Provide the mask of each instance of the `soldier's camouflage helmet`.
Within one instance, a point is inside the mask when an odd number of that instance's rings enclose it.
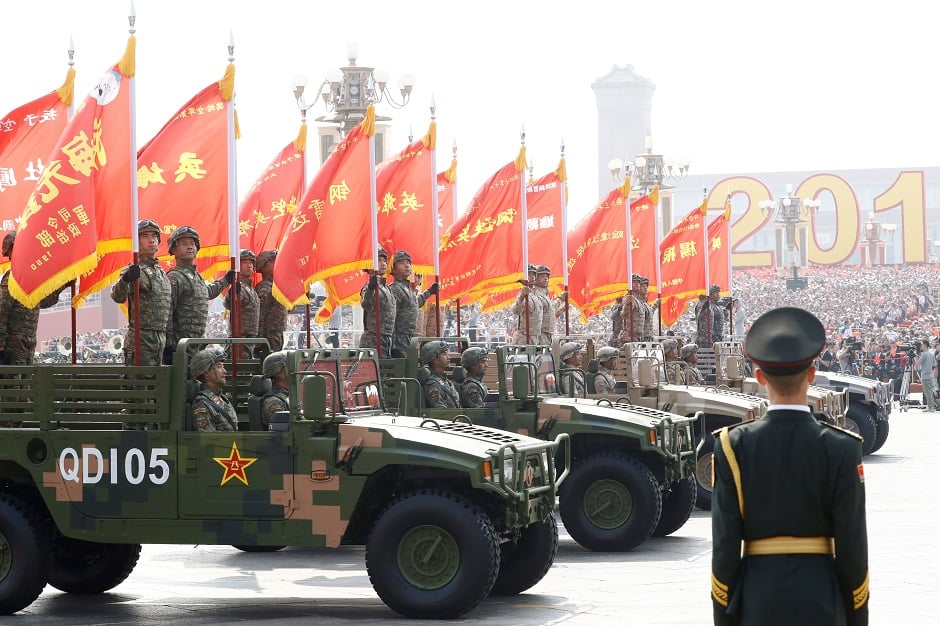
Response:
[[[277,250],[268,250],[260,253],[257,257],[256,266],[256,270],[259,272],[269,263],[275,260],[277,256]]]
[[[536,268],[536,273],[539,274],[545,274],[550,275],[550,268],[546,265],[538,265]]]
[[[403,250],[400,250],[395,252],[393,260],[393,264],[401,261],[405,261],[412,262],[411,256],[408,252]]]
[[[173,254],[176,243],[181,239],[187,237],[194,239],[197,252],[200,248],[200,240],[198,232],[192,226],[180,226],[171,233],[168,240],[169,253]]]
[[[599,350],[596,354],[596,358],[599,363],[603,363],[619,356],[619,351],[616,347],[606,346]]]
[[[286,367],[287,355],[285,351],[277,351],[269,354],[265,357],[262,366],[262,375],[266,377],[274,377],[282,368]]]
[[[562,362],[570,358],[580,351],[583,347],[580,343],[572,342],[567,342],[560,345],[559,357]]]
[[[683,359],[699,350],[699,345],[692,343],[688,343],[690,344],[683,345],[680,351],[680,358]]]
[[[678,341],[674,339],[667,339],[662,342],[663,353],[667,354],[671,351],[676,350],[678,346]]]
[[[377,252],[377,256],[381,258],[384,257],[388,262],[388,253],[384,248],[380,247],[379,247]]]
[[[240,256],[240,260],[248,259],[252,261],[253,263],[257,264],[257,258],[255,254],[250,250],[245,249],[241,251]]]
[[[152,220],[146,219],[138,221],[138,236],[145,232],[153,232],[157,234],[158,242],[161,240],[162,235],[161,230],[158,224]]]
[[[529,264],[527,270],[528,274],[536,274],[536,266],[532,264]]]
[[[213,364],[224,360],[224,356],[220,353],[209,349],[205,349],[198,352],[191,358],[189,368],[191,378],[195,379],[209,371]]]
[[[485,348],[479,347],[470,347],[462,352],[461,357],[461,364],[464,368],[468,368],[472,367],[487,357],[488,352]]]
[[[446,342],[442,341],[432,341],[423,345],[421,349],[421,361],[423,365],[427,365],[441,354],[448,352],[448,347]]]
[[[14,245],[16,234],[14,230],[3,237],[2,244],[2,253],[4,256],[8,256],[12,253],[12,249]]]

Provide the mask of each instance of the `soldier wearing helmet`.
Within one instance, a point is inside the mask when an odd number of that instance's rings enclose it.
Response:
[[[666,382],[672,384],[680,384],[680,371],[682,367],[678,362],[678,341],[672,338],[668,338],[663,340],[661,344],[663,353],[663,358]]]
[[[125,364],[132,365],[159,365],[162,361],[171,310],[171,286],[168,278],[156,258],[161,237],[160,226],[152,220],[141,220],[138,224],[138,263],[127,266],[111,289],[110,296],[117,303],[128,302],[128,316],[129,324],[123,347]],[[136,325],[135,281],[139,283],[140,325],[139,333]],[[139,335],[140,355],[135,354],[135,340]]]
[[[211,283],[206,283],[196,269],[196,257],[200,247],[199,233],[192,226],[180,226],[171,233],[168,239],[169,253],[175,256],[175,265],[166,273],[170,283],[171,312],[166,334],[166,345],[163,356],[164,364],[171,364],[173,354],[179,341],[184,338],[205,338],[208,315],[208,301],[220,295],[224,288],[232,283],[236,277],[233,269],[227,272],[224,277]],[[195,345],[189,347],[189,353],[192,357],[198,349]]]
[[[606,346],[597,351],[596,358],[598,365],[598,372],[596,373],[594,381],[595,393],[602,394],[609,394],[614,393],[617,381],[612,372],[616,365],[620,353],[618,348]]]
[[[424,385],[427,408],[458,408],[460,404],[460,396],[454,385],[446,376],[446,370],[449,363],[448,354],[448,347],[445,341],[431,341],[423,345],[421,349],[421,358],[422,364],[426,365],[429,371],[429,375]]]
[[[271,379],[272,383],[272,389],[265,397],[262,404],[262,421],[264,428],[268,427],[272,415],[278,412],[289,410],[289,390],[287,368],[287,354],[283,350],[267,354],[262,364],[262,375]]]
[[[582,362],[582,356],[581,351],[584,345],[574,342],[565,342],[559,348],[559,359],[561,362],[561,379],[560,386],[563,394],[583,395],[585,391],[585,385],[584,374],[581,368]]]
[[[426,290],[416,295],[410,280],[412,273],[412,259],[408,251],[400,250],[394,253],[391,271],[393,280],[389,285],[389,289],[395,300],[396,304],[395,324],[392,336],[391,356],[395,358],[405,358],[411,341],[416,334],[419,309],[423,306],[430,296],[438,293],[439,285],[435,282]]]
[[[376,301],[379,305],[381,346],[380,357],[390,357],[392,347],[392,336],[395,326],[395,320],[397,312],[396,301],[386,282],[385,275],[388,268],[388,254],[383,248],[379,248],[377,253],[378,263],[377,267],[371,271],[369,281],[360,290],[361,304],[363,311],[363,326],[364,330],[360,338],[359,347],[377,348],[376,338]]]
[[[288,310],[273,296],[273,276],[277,254],[277,250],[268,250],[262,252],[258,255],[256,269],[262,276],[262,280],[257,284],[256,289],[259,300],[259,336],[267,339],[271,352],[282,350],[284,342],[284,335],[287,325]]]
[[[529,264],[528,269],[528,279],[522,283],[523,285],[516,299],[511,308],[511,312],[516,316],[517,322],[513,343],[518,345],[535,344],[540,343],[542,332],[543,306],[541,298],[534,292],[537,276],[536,266]]]
[[[239,296],[239,311],[237,316],[230,316],[230,337],[242,337],[247,338],[258,337],[258,329],[260,310],[260,304],[258,295],[253,285],[256,263],[256,255],[250,250],[241,250],[238,281],[233,284],[233,288],[228,290],[224,298],[224,305],[226,309],[231,310],[232,304],[232,290]],[[253,359],[253,344],[240,345],[239,356],[243,359]]]
[[[487,385],[482,381],[487,369],[487,349],[480,347],[469,347],[461,353],[461,364],[467,375],[461,383],[460,393],[461,403],[464,408],[483,408],[488,392]]]
[[[0,280],[0,364],[21,365],[29,365],[33,363],[37,341],[36,339],[40,309],[50,307],[57,303],[61,292],[68,284],[68,282],[41,300],[38,306],[31,309],[26,307],[10,295],[8,287],[11,271],[7,271]],[[2,240],[2,255],[8,258],[12,257],[16,233],[11,231]]]
[[[679,352],[679,362],[687,364],[684,366],[680,366],[678,370],[678,384],[699,385],[704,384],[702,376],[697,367],[697,354],[700,347],[694,343],[690,343],[683,345]]]
[[[222,392],[222,388],[226,381],[226,374],[222,354],[205,349],[199,351],[190,359],[189,368],[191,378],[202,383],[201,388],[192,403],[192,420],[194,429],[200,431],[237,431],[237,416],[234,408],[229,400]]]

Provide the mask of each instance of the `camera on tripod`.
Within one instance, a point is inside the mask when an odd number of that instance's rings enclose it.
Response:
[[[919,344],[903,344],[897,346],[897,351],[905,353],[908,357],[912,357],[916,356],[918,352]]]

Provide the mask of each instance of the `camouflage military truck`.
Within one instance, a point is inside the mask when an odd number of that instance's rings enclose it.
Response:
[[[713,431],[722,427],[762,417],[766,411],[767,403],[763,399],[731,390],[687,385],[670,384],[666,382],[662,348],[658,342],[636,342],[623,345],[617,369],[613,373],[618,382],[618,393],[606,397],[637,406],[655,408],[686,416],[702,413],[702,417],[695,422],[694,431],[696,442],[696,506],[705,510],[711,509],[712,477],[712,464],[714,445]],[[564,342],[571,340],[584,344],[588,359],[588,370],[586,377],[588,397],[592,387],[592,377],[596,371],[597,364],[594,358],[594,344],[589,337],[561,337],[555,339],[555,350]],[[560,376],[567,376],[568,372],[562,371]]]
[[[889,436],[889,417],[892,411],[892,396],[891,383],[837,372],[817,372],[814,384],[826,388],[849,393],[845,421],[845,428],[861,436],[863,440],[863,454],[867,455],[875,452],[883,446]]]
[[[456,617],[471,609],[490,593],[518,594],[540,580],[552,564],[557,547],[557,529],[553,514],[560,477],[554,468],[561,444],[465,423],[383,413],[377,387],[377,361],[372,350],[303,350],[286,352],[290,386],[289,411],[274,414],[267,430],[259,430],[261,405],[271,381],[258,375],[260,362],[239,362],[228,390],[238,411],[239,429],[234,432],[196,432],[191,429],[191,405],[198,385],[187,378],[187,339],[177,346],[173,366],[53,365],[0,367],[0,541],[0,614],[16,613],[34,601],[47,583],[64,592],[101,594],[122,582],[135,568],[143,543],[230,544],[248,551],[274,551],[286,545],[318,547],[365,545],[366,569],[376,592],[390,608],[413,619]]]
[[[714,384],[720,389],[728,388],[769,400],[767,388],[759,384],[756,378],[747,374],[750,369],[749,364],[743,353],[743,344],[739,342],[715,342],[714,347],[714,368],[710,373],[714,378]],[[845,428],[848,403],[848,390],[839,391],[813,384],[807,389],[807,405],[817,420]]]
[[[546,346],[500,346],[496,351],[496,368],[489,367],[485,380],[489,391],[483,408],[440,409],[427,407],[422,385],[428,373],[419,360],[421,346],[435,338],[417,338],[411,342],[407,359],[382,359],[383,393],[389,406],[398,406],[401,412],[448,420],[457,419],[551,440],[563,433],[571,438],[570,474],[560,492],[559,509],[566,529],[581,546],[597,551],[625,551],[635,548],[651,536],[666,536],[681,527],[690,518],[695,496],[694,472],[695,457],[692,430],[697,415],[679,416],[647,407],[638,407],[606,400],[560,397],[556,390],[557,369],[551,350]],[[459,379],[465,374],[457,353],[451,364],[453,378]],[[465,348],[468,340],[458,339]]]

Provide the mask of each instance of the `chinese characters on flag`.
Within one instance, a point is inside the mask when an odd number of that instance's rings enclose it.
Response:
[[[685,309],[688,302],[701,294],[706,294],[705,240],[704,232],[707,209],[707,201],[703,201],[701,205],[695,208],[678,223],[673,228],[663,239],[659,246],[661,275],[662,295],[661,315],[663,324],[668,327],[673,325]]]
[[[731,205],[729,201],[724,212],[708,225],[708,239],[709,273],[708,284],[717,284],[721,289],[722,293],[729,293],[731,288],[730,279],[730,256],[729,243],[731,212]]]

